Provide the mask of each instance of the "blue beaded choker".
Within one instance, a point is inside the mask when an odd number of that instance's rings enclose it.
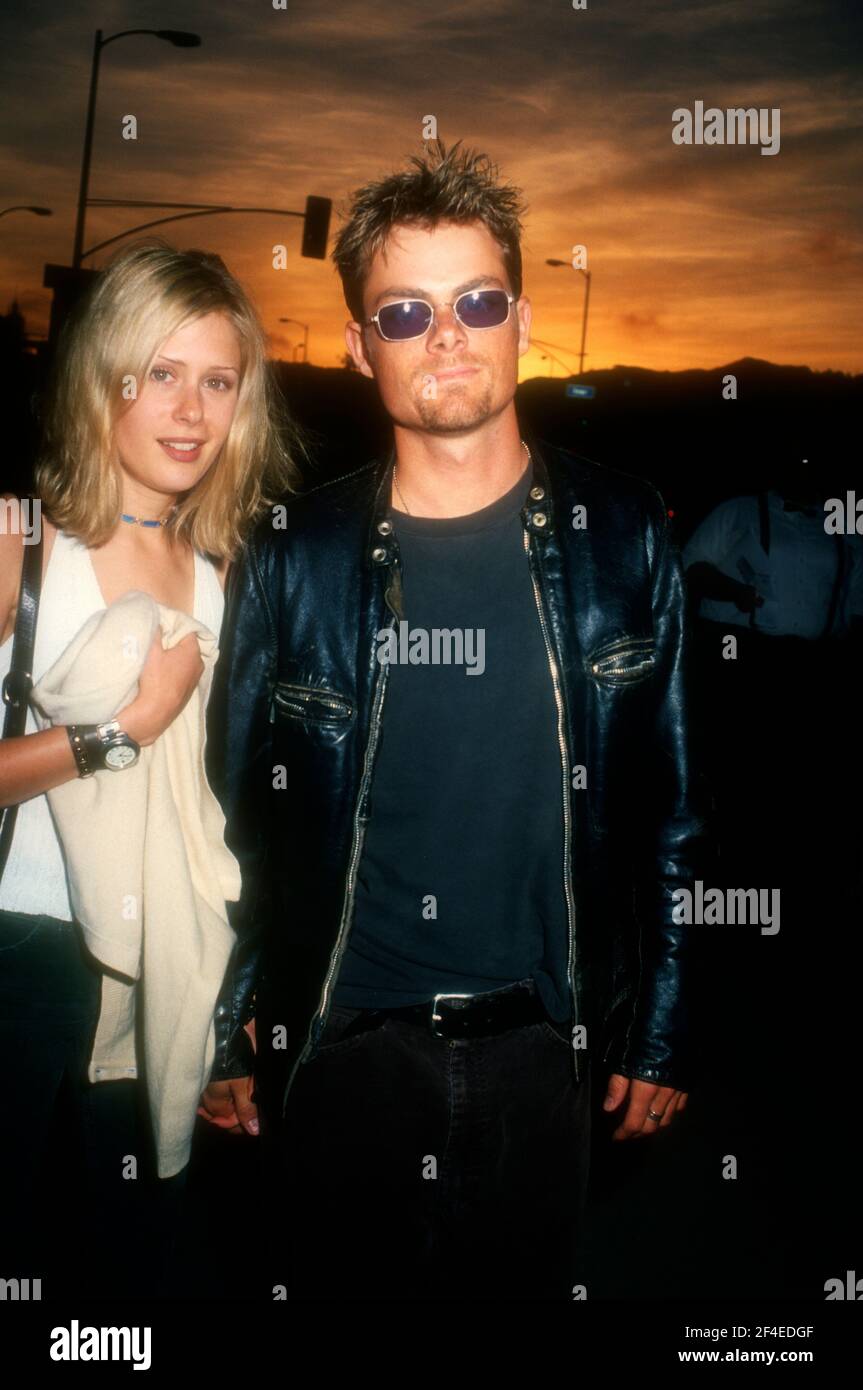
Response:
[[[142,519],[133,515],[121,513],[121,519],[125,522],[139,525],[139,526],[152,528],[167,525],[176,509],[176,503],[166,518],[153,520]]]

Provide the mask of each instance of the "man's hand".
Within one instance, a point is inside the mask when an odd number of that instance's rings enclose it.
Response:
[[[210,1083],[203,1093],[196,1113],[212,1124],[233,1134],[246,1133],[257,1135],[259,1131],[257,1109],[251,1099],[253,1077],[243,1077]]]
[[[259,1135],[259,1125],[257,1109],[251,1099],[253,1077],[242,1077],[210,1083],[201,1096],[201,1102],[196,1113],[210,1123],[233,1134],[245,1133]],[[244,1027],[256,1051],[255,1019],[251,1019]]]
[[[615,1111],[628,1096],[628,1103],[621,1122],[612,1135],[612,1140],[625,1140],[650,1134],[663,1127],[669,1126],[674,1115],[685,1108],[688,1097],[687,1093],[635,1079],[631,1079],[616,1073],[610,1076],[606,1097],[603,1103],[603,1110]],[[663,1117],[658,1121],[649,1117],[648,1111]]]

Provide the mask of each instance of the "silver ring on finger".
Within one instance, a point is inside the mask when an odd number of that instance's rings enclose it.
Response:
[[[664,1117],[664,1112],[659,1114],[655,1113],[652,1109],[648,1109],[647,1116],[650,1119],[656,1122],[661,1121]]]

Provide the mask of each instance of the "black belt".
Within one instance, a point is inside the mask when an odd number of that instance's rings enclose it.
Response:
[[[339,1041],[355,1033],[378,1026],[389,1018],[428,1028],[433,1035],[443,1038],[469,1038],[496,1034],[545,1019],[547,1014],[538,995],[524,984],[489,992],[469,995],[436,994],[433,999],[416,1005],[396,1008],[362,1009],[339,1035]]]

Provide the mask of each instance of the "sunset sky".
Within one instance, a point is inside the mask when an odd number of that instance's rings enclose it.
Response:
[[[861,60],[863,6],[850,0],[588,0],[584,11],[565,0],[289,0],[283,11],[267,0],[65,3],[20,0],[0,20],[4,104],[0,135],[0,207],[36,203],[53,208],[52,219],[16,213],[0,221],[0,309],[16,294],[31,333],[46,331],[50,296],[41,286],[44,263],[71,260],[93,31],[172,27],[198,32],[201,48],[180,50],[149,36],[124,37],[103,52],[90,196],[302,208],[308,192],[333,198],[337,211],[357,185],[422,151],[422,118],[435,115],[442,138],[485,150],[526,194],[525,289],[534,303],[534,331],[572,372],[577,366],[584,279],[573,270],[546,267],[547,256],[569,261],[573,244],[587,245],[592,282],[587,369],[625,363],[660,369],[715,366],[746,355],[818,367],[863,372]],[[300,259],[300,221],[238,214],[169,225],[162,234],[177,245],[217,250],[255,296],[275,355],[289,357],[301,331],[277,322],[284,315],[310,323],[310,361],[334,367],[343,353],[344,304],[333,263]],[[672,112],[700,101],[707,107],[780,108],[781,149],[771,158],[754,145],[676,145],[672,140]],[[87,246],[159,213],[92,209],[88,214]],[[523,362],[523,377],[549,374],[551,365],[535,347]],[[288,244],[289,268],[272,269],[272,246]],[[137,117],[138,140],[122,139],[122,118]]]

